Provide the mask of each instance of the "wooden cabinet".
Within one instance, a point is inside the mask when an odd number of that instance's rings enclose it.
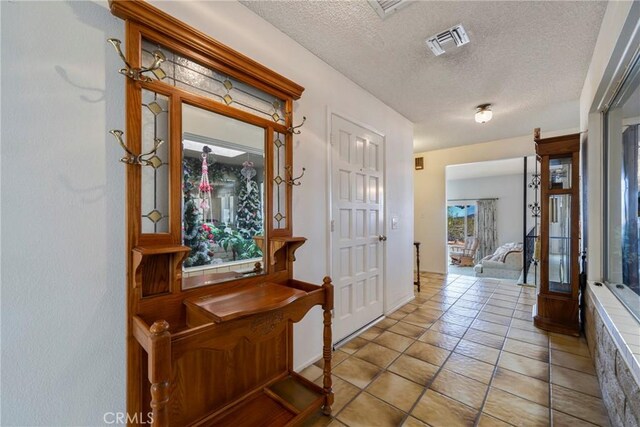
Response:
[[[110,0],[111,12],[126,21],[126,52],[121,52],[125,65],[120,71],[126,78],[126,132],[113,131],[126,150],[127,244],[127,406],[129,424],[152,424],[156,426],[273,426],[296,425],[318,410],[330,415],[333,398],[331,374],[333,287],[328,276],[316,285],[293,279],[295,253],[307,239],[291,235],[293,101],[299,99],[304,88],[141,1]],[[293,324],[301,320],[313,306],[321,306],[324,367],[320,385],[307,380],[293,371]],[[206,134],[205,128],[222,129],[243,129],[225,142]],[[196,167],[202,178],[194,187],[188,168]],[[239,196],[250,201],[240,207]],[[121,42],[109,40],[118,49]]]
[[[536,327],[549,331],[579,336],[580,329],[579,316],[579,211],[580,207],[579,194],[579,168],[580,134],[573,134],[564,136],[544,139],[536,139],[536,150],[541,166],[540,268],[541,272],[534,321]]]

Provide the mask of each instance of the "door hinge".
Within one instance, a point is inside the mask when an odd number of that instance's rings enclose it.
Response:
[[[333,232],[335,228],[335,220],[331,220],[330,223],[330,231]]]

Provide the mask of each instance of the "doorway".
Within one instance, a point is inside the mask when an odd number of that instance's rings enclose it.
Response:
[[[331,114],[330,154],[331,192],[331,248],[332,270],[331,275],[335,289],[334,296],[335,315],[334,324],[334,342],[340,341],[383,315],[384,297],[384,206],[383,186],[384,182],[384,137],[366,127],[346,119],[336,114]]]
[[[534,156],[446,166],[447,222],[447,245],[444,249],[448,257],[448,274],[516,280],[523,283],[527,280],[522,269],[532,261],[526,257],[525,249],[529,240],[528,235],[534,232],[536,217],[529,204],[533,204],[535,197],[535,188],[529,184],[533,183],[536,172]],[[455,254],[465,252],[462,262]]]

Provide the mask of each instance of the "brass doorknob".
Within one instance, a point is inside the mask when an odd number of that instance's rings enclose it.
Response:
[[[387,236],[383,235],[379,235],[378,237],[379,241],[385,241],[387,240]]]

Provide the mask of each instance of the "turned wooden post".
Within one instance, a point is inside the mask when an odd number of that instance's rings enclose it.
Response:
[[[151,344],[148,356],[148,377],[151,384],[151,405],[153,420],[153,427],[165,427],[169,425],[168,403],[170,398],[171,345],[171,336],[169,330],[169,323],[163,320],[157,321],[150,327],[151,339]]]
[[[331,278],[327,276],[323,279],[323,283],[322,287],[325,292],[325,301],[323,305],[323,355],[324,364],[323,371],[323,388],[325,395],[325,403],[323,407],[323,412],[326,416],[331,414],[331,409],[334,399],[334,395],[332,389],[331,366],[332,354],[332,333],[331,320],[334,301],[333,290],[333,286],[331,282]]]

